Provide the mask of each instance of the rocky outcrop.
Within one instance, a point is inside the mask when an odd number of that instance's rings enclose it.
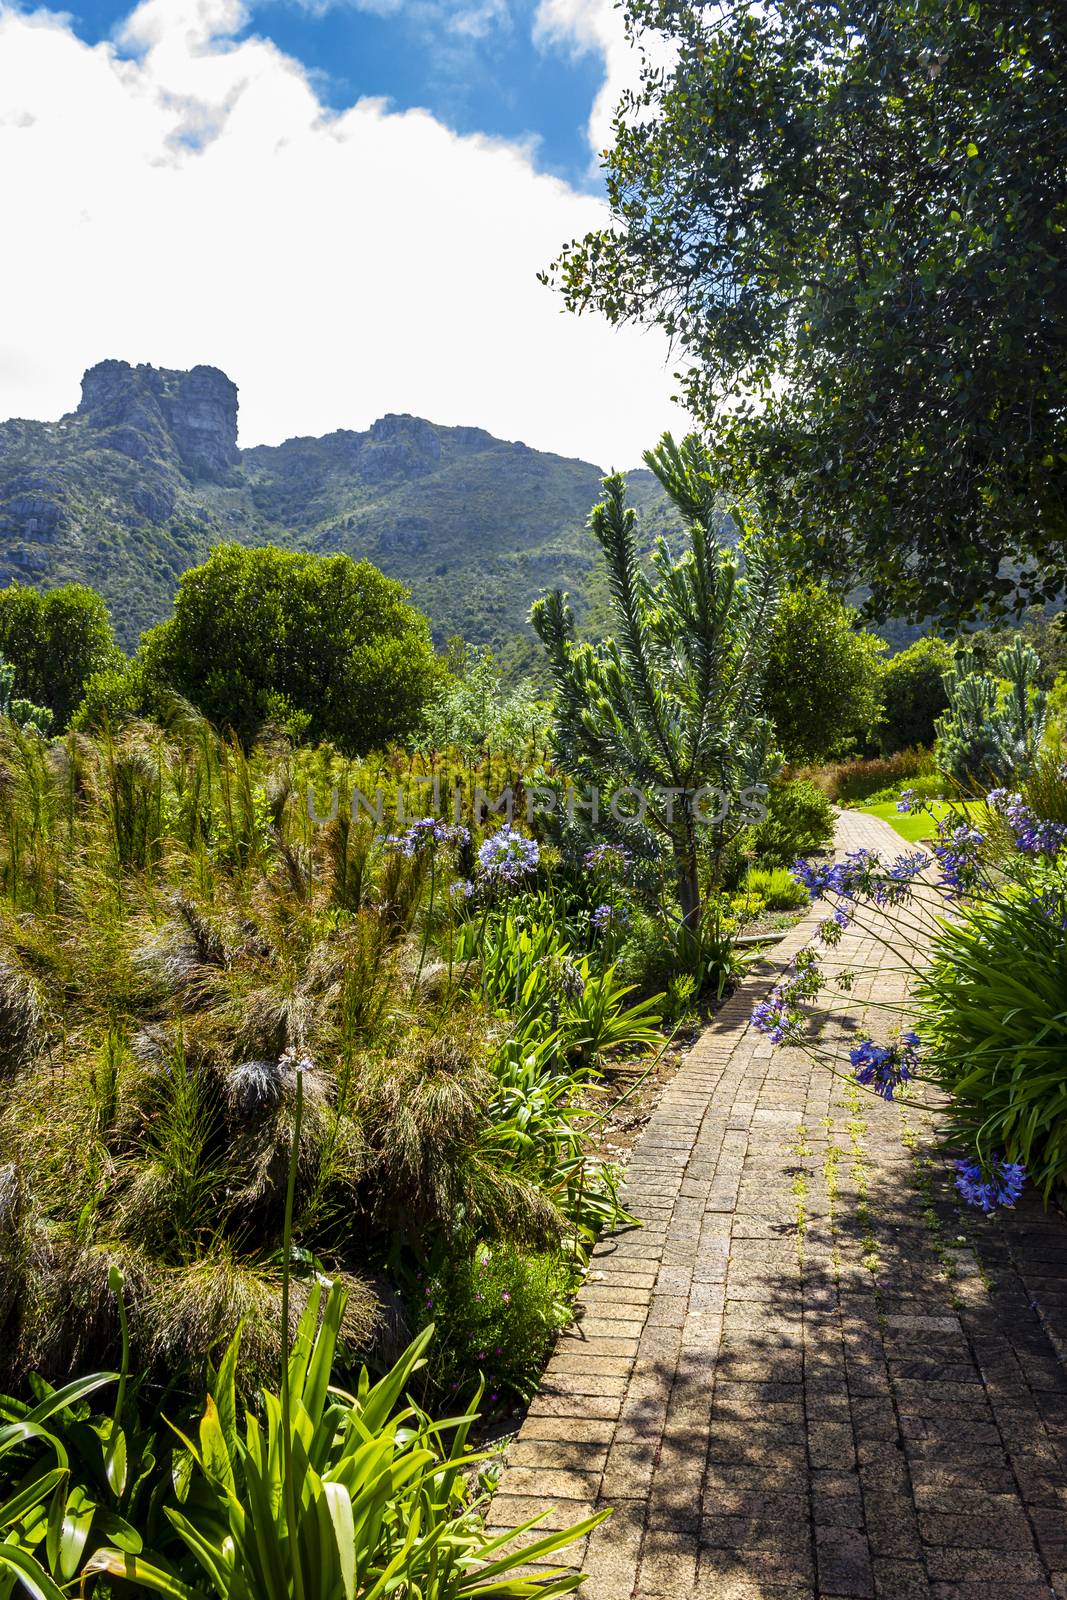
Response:
[[[223,477],[238,462],[237,435],[238,388],[217,368],[201,365],[184,372],[142,364],[135,367],[124,361],[106,360],[89,369],[83,376],[81,401],[74,416],[102,435],[101,442],[137,461],[176,457],[189,477]]]
[[[442,447],[438,430],[426,420],[408,415],[388,414],[375,422],[364,436],[358,459],[358,474],[365,483],[377,483],[400,479],[411,479],[433,471],[441,458]]]

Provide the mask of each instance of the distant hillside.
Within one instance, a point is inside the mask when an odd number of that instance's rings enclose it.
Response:
[[[600,470],[589,464],[502,441],[477,428],[440,426],[409,415],[386,415],[365,432],[343,431],[240,451],[237,444],[238,388],[218,369],[201,366],[185,373],[106,360],[84,374],[79,408],[54,424],[16,420],[0,424],[0,585],[16,580],[46,587],[72,579],[88,583],[106,595],[121,642],[132,648],[141,631],[167,615],[179,575],[222,539],[365,557],[410,586],[414,600],[429,616],[439,643],[453,633],[493,646],[515,668],[532,658],[533,639],[524,621],[534,597],[553,586],[569,589],[580,614],[599,611],[604,597],[585,520],[600,491]],[[640,514],[643,543],[676,526],[653,477],[644,469],[630,474],[631,499]]]

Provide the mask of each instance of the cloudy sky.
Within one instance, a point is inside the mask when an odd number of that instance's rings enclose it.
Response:
[[[0,416],[56,417],[76,404],[81,370],[107,355],[179,368],[203,361],[222,367],[240,385],[243,444],[366,425],[388,410],[483,426],[501,436],[612,466],[629,467],[666,426],[682,427],[667,350],[658,334],[573,316],[535,278],[564,242],[605,218],[594,152],[608,142],[611,107],[633,69],[612,0],[148,0],[131,11],[115,0],[88,0],[69,13],[0,3],[0,166],[5,220],[0,337]]]

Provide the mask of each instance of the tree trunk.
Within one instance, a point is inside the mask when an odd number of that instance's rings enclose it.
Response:
[[[678,893],[683,925],[694,932],[699,929],[701,917],[701,909],[698,868],[695,856],[687,860],[677,861],[678,879]]]

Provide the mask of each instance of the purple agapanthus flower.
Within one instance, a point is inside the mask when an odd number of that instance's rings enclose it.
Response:
[[[955,1185],[962,1198],[969,1204],[989,1213],[998,1207],[1013,1208],[1021,1193],[1027,1177],[1023,1163],[1012,1163],[994,1156],[987,1166],[971,1161],[957,1160]]]
[[[818,954],[810,948],[798,954],[765,1000],[757,1004],[752,1013],[751,1021],[758,1031],[765,1033],[774,1044],[799,1040],[805,1018],[801,1008],[804,1002],[812,1000],[818,994],[821,982]]]
[[[960,895],[974,886],[979,877],[979,851],[984,841],[984,834],[972,825],[949,816],[937,821],[937,838],[932,847],[941,869],[942,888],[950,895]]]
[[[904,1032],[897,1043],[881,1046],[868,1039],[850,1051],[850,1060],[857,1082],[872,1089],[887,1101],[892,1101],[895,1093],[914,1077],[918,1062],[919,1038],[914,1032]]]
[[[1023,854],[1055,856],[1067,841],[1067,825],[1038,818],[1019,793],[999,788],[990,791],[986,798],[987,805],[1005,819],[1012,831],[1016,848]]]
[[[757,1030],[767,1035],[774,1044],[782,1043],[790,1032],[792,1021],[789,1007],[780,989],[776,988],[767,999],[757,1004],[753,1011],[751,1021]]]
[[[629,909],[625,906],[613,906],[609,904],[601,904],[590,914],[590,921],[593,927],[597,932],[602,933],[624,929],[629,925],[630,917]]]
[[[896,810],[901,813],[910,813],[919,808],[922,803],[916,792],[912,787],[902,791],[896,803]]]
[[[928,854],[920,849],[908,854],[903,854],[892,861],[885,870],[885,877],[875,885],[875,900],[878,905],[898,905],[909,899],[914,881],[930,864]]]
[[[383,839],[386,848],[411,858],[431,850],[440,844],[463,845],[469,842],[469,832],[464,826],[448,823],[439,818],[428,816],[415,821],[401,834],[392,834]]]
[[[517,883],[522,877],[536,869],[540,860],[540,849],[537,841],[522,834],[509,823],[483,843],[478,852],[479,871],[487,879],[508,884]]]

